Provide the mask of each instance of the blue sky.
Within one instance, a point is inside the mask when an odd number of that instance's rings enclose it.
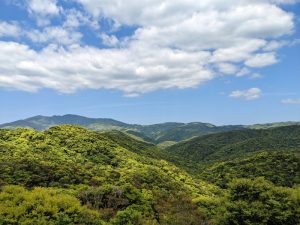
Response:
[[[222,1],[214,0],[171,0],[130,0],[126,1],[116,0],[5,0],[0,2],[0,103],[2,107],[0,113],[0,123],[12,121],[37,115],[49,115],[76,114],[92,117],[114,118],[125,122],[147,124],[170,121],[189,122],[194,121],[209,122],[217,124],[248,124],[281,121],[300,121],[300,3],[292,0],[259,0],[255,1],[237,0]]]

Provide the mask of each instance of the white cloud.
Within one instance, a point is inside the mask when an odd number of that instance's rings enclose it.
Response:
[[[91,47],[74,47],[68,50],[51,46],[41,52],[34,51],[24,45],[11,42],[0,42],[0,86],[28,91],[35,91],[41,88],[50,88],[65,93],[71,93],[81,89],[89,88],[94,89],[104,88],[109,89],[117,89],[122,91],[128,95],[134,95],[159,89],[172,88],[184,88],[196,86],[214,78],[214,76],[211,71],[206,69],[201,62],[207,61],[207,54],[203,53],[186,53],[182,51],[169,49],[150,49],[145,52],[143,48],[136,47],[129,49],[99,49]]]
[[[78,44],[79,43],[82,36],[82,34],[78,32],[76,32],[72,30],[65,29],[61,27],[47,27],[41,31],[37,30],[33,30],[26,32],[27,37],[29,37],[33,42],[40,43],[52,43],[64,45]]]
[[[91,27],[95,30],[99,29],[100,28],[99,21],[98,23],[97,19],[93,18],[89,15],[75,9],[68,9],[70,10],[65,10],[63,11],[65,18],[65,20],[63,24],[63,27],[68,28],[76,28],[80,26],[87,26]]]
[[[55,15],[59,14],[59,8],[57,5],[57,0],[28,0],[28,10],[30,13],[42,15]]]
[[[249,88],[251,89],[240,91],[242,90],[237,90],[232,92],[230,95],[230,97],[237,98],[243,98],[247,100],[253,100],[257,99],[261,97],[262,91],[258,88]]]
[[[61,8],[57,6],[57,0],[27,0],[27,9],[31,16],[33,16],[36,20],[37,24],[42,27],[42,26],[46,26],[50,24],[50,18],[59,14],[61,10]]]
[[[250,79],[259,79],[263,78],[263,75],[259,73],[254,73],[250,75]]]
[[[250,74],[251,71],[246,67],[244,67],[235,75],[238,77],[240,77]]]
[[[286,41],[273,41],[275,40],[271,41],[262,49],[265,51],[274,51],[288,44],[288,42]]]
[[[294,99],[288,98],[290,99],[283,99],[281,102],[281,103],[286,104],[291,104],[298,105],[299,104],[300,106],[300,98],[298,99]]]
[[[250,67],[256,67],[256,68],[268,66],[274,64],[278,62],[278,61],[274,52],[269,52],[271,53],[267,53],[257,54],[253,56],[245,62],[245,66],[246,65]]]
[[[280,9],[274,6],[258,4],[260,5],[249,5],[233,7],[219,11],[208,8],[202,11],[196,12],[189,17],[182,20],[177,19],[168,25],[148,26],[144,26],[137,31],[134,38],[137,40],[144,41],[153,45],[173,47],[189,50],[202,50],[213,49],[217,50],[227,48],[239,48],[243,50],[244,46],[251,44],[256,46],[249,46],[250,50],[237,52],[237,54],[244,53],[245,57],[249,57],[245,54],[258,50],[260,45],[265,44],[263,38],[280,36],[290,32],[293,28],[292,16],[286,13]],[[242,60],[243,58],[238,57],[238,60]]]
[[[62,9],[57,0],[28,0],[28,11],[36,18],[39,25],[49,24],[52,16],[60,16],[65,19],[61,26],[50,25],[42,29],[24,32],[33,42],[48,44],[48,47],[39,51],[33,51],[30,46],[9,42],[1,42],[0,61],[0,86],[32,91],[42,88],[50,88],[67,93],[86,88],[105,88],[121,90],[128,96],[134,96],[138,94],[164,88],[186,88],[198,86],[216,77],[218,72],[240,76],[244,76],[252,73],[251,68],[268,66],[277,62],[275,50],[279,48],[279,37],[292,33],[294,29],[294,16],[281,8],[281,4],[292,4],[292,1],[274,0],[230,0],[226,1],[214,0],[127,0],[75,0],[83,6],[86,11],[81,12],[76,9]],[[101,49],[87,45],[81,42],[82,36],[78,31],[80,26],[88,26],[99,32],[96,36],[110,49]],[[119,39],[110,32],[114,29],[121,29],[122,25],[139,27],[133,34]],[[108,28],[100,30],[97,20],[102,21],[104,17],[108,23]],[[6,55],[13,55],[8,60]]]
[[[221,73],[231,75],[237,73],[238,69],[235,65],[227,63],[221,63],[217,65],[218,67],[218,69]]]
[[[291,3],[291,1],[257,0],[253,1],[245,0],[229,0],[225,1],[215,0],[201,0],[203,1],[193,0],[149,0],[142,1],[140,0],[129,0],[125,1],[121,0],[76,0],[80,3],[94,16],[103,16],[108,18],[112,18],[123,24],[131,25],[133,24],[144,25],[168,25],[177,21],[181,21],[192,16],[196,12],[204,13],[211,10],[219,11],[220,12],[238,8],[246,5],[253,6],[258,6],[263,5],[265,10],[269,11],[269,8],[276,4],[282,4]],[[250,12],[246,10],[244,15],[242,11],[236,11],[242,17],[247,17]],[[255,10],[255,7],[251,8]],[[259,12],[263,14],[265,12]]]
[[[9,23],[4,21],[0,21],[0,37],[6,36],[7,37],[16,37],[20,36],[22,31],[18,25],[19,24],[17,24],[13,22],[14,23]]]
[[[104,33],[103,32],[100,36],[101,39],[104,45],[105,44],[106,46],[115,47],[113,46],[118,46],[120,42],[119,41],[115,35],[108,35]]]
[[[259,50],[266,45],[266,41],[259,39],[252,39],[246,41],[242,43],[237,43],[230,47],[223,48],[219,48],[214,51],[212,61],[215,62],[241,62],[246,60],[250,58],[255,52]]]

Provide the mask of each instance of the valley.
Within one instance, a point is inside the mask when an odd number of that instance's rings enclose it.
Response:
[[[41,117],[4,125],[0,132],[0,224],[125,224],[199,225],[238,224],[294,225],[299,224],[300,144],[300,125],[278,126],[261,129],[252,129],[241,126],[216,127],[212,125],[201,123],[184,124],[174,123],[147,126],[131,125],[108,119],[90,119],[72,116],[63,116],[69,120],[60,120],[56,118],[52,122]],[[161,147],[165,141],[172,144]],[[169,138],[159,139],[159,134]]]

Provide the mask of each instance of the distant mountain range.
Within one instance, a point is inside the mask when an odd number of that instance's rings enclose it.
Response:
[[[127,124],[116,120],[105,118],[91,118],[75,115],[67,114],[69,115],[57,116],[37,116],[26,119],[0,125],[0,128],[5,129],[12,129],[21,127],[32,128],[39,131],[44,130],[57,125],[69,124],[72,125],[78,125],[96,131],[106,131],[115,130],[124,131],[134,136],[141,138],[146,141],[158,144],[159,143],[167,145],[184,140],[203,135],[236,130],[259,129],[263,129],[300,124],[300,122],[288,122],[280,123],[260,124],[248,126],[240,125],[236,125],[218,126],[208,123],[195,122],[189,123],[180,123],[172,122],[150,125]]]

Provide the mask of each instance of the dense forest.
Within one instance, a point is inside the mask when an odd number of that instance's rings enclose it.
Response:
[[[291,126],[261,130],[250,130],[246,129],[202,136],[184,141],[174,145],[162,147],[145,141],[133,133],[126,133],[119,131],[98,132],[72,125],[60,125],[41,131],[25,128],[11,129],[0,129],[0,224],[29,224],[89,224],[126,225],[278,225],[300,225],[300,189],[299,182],[300,160],[299,156],[300,142],[300,126]]]

